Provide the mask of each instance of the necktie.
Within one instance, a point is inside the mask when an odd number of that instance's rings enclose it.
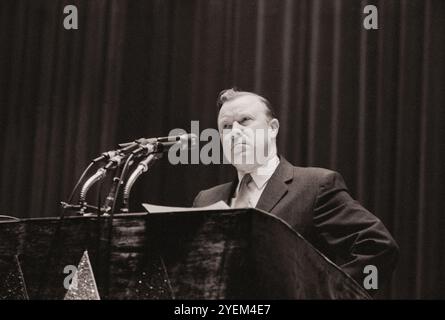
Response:
[[[245,174],[241,181],[237,195],[235,199],[234,200],[233,208],[241,208],[250,207],[249,202],[249,185],[252,181],[252,176],[249,174]]]

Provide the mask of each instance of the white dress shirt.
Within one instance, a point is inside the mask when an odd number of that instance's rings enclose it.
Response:
[[[267,161],[267,163],[263,165],[258,167],[252,172],[250,174],[252,177],[252,182],[248,186],[248,199],[249,205],[247,206],[254,208],[257,204],[270,178],[275,171],[278,166],[280,161],[278,156],[276,155]],[[236,196],[239,192],[240,184],[244,175],[238,171],[238,183],[235,194],[235,197],[231,199],[231,207],[233,208],[236,202]]]

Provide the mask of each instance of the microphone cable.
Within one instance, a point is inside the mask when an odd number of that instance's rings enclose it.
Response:
[[[84,178],[85,176],[91,168],[96,162],[95,161],[91,161],[89,165],[87,167],[83,172],[75,185],[68,199],[67,205],[64,205],[63,201],[62,204],[62,210],[61,214],[60,219],[63,219],[64,218],[67,207],[71,204],[72,200],[77,189],[79,188],[80,184]]]
[[[113,201],[111,212],[110,214],[112,218],[114,216],[116,203],[119,195],[119,190],[122,183],[123,179],[125,176],[127,169],[128,171],[130,161],[133,159],[134,155],[135,154],[131,154],[127,159],[122,170],[119,180],[119,183],[116,190],[116,195]]]

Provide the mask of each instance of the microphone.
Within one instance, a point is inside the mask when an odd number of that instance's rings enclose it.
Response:
[[[186,134],[171,136],[154,138],[158,141],[157,142],[163,143],[176,142],[181,141],[179,142],[184,143],[189,141],[193,141],[193,143],[196,143],[197,138],[196,134],[190,133],[191,134]]]
[[[169,151],[171,147],[178,146],[184,150],[188,148],[192,149],[197,145],[198,137],[194,134],[184,134],[182,135],[172,136],[147,139],[151,141],[150,142],[154,139],[157,141],[154,144],[156,151],[147,153],[148,155],[145,159],[140,162],[137,167],[132,173],[129,177],[126,184],[124,188],[123,197],[123,205],[121,211],[124,212],[129,212],[129,203],[130,193],[133,186],[137,179],[152,166],[154,162],[162,157],[164,152]],[[138,149],[137,149],[132,153],[137,153]],[[139,148],[139,149],[143,149],[145,147],[143,146]],[[146,141],[142,141],[143,144]]]
[[[190,148],[190,149],[194,148],[197,144],[198,139],[195,134],[184,134],[182,135],[171,136],[165,137],[151,138],[145,139],[143,138],[139,139],[140,147],[131,152],[135,155],[141,154],[146,155],[152,153],[161,153],[169,151],[170,148],[174,146],[180,146],[184,150]],[[123,146],[127,145],[127,147],[131,145],[131,143],[125,143],[118,146]]]
[[[79,202],[81,206],[81,214],[87,209],[86,196],[92,185],[105,178],[107,174],[110,170],[114,170],[120,167],[126,158],[127,162],[133,158],[138,158],[142,156],[148,157],[138,165],[138,167],[130,178],[127,184],[128,197],[132,186],[136,180],[142,173],[147,171],[149,166],[156,160],[160,158],[164,152],[167,152],[172,146],[178,146],[184,150],[190,148],[194,148],[197,144],[198,138],[196,134],[185,134],[180,135],[152,138],[141,138],[131,142],[118,144],[119,149],[105,152],[93,160],[93,164],[102,161],[107,161],[106,165],[98,169],[97,172],[86,181],[81,189]],[[108,202],[114,201],[114,190]]]
[[[95,163],[102,161],[107,160],[115,162],[117,157],[125,156],[127,155],[139,147],[139,143],[137,142],[141,139],[139,139],[135,141],[130,143],[125,143],[125,147],[121,147],[120,149],[108,151],[101,154],[102,155],[98,157],[92,160]]]
[[[92,162],[96,163],[105,160],[109,160],[117,156],[118,155],[118,151],[114,150],[110,151],[108,151],[101,154],[102,155],[92,160]]]
[[[198,138],[196,134],[190,133],[192,134],[186,134],[171,136],[152,138],[141,138],[133,142],[124,143],[118,144],[119,147],[124,148],[128,147],[134,144],[134,143],[138,143],[140,145],[145,145],[153,143],[160,143],[165,146],[168,146],[172,144],[180,142],[183,146],[186,143],[191,142],[191,146],[194,147],[197,143]]]
[[[119,158],[121,156],[125,156],[131,153],[135,155],[139,154],[144,150],[146,151],[144,155],[146,155],[152,152],[164,152],[168,151],[171,147],[177,143],[180,143],[182,148],[186,149],[188,147],[193,148],[197,145],[198,137],[194,134],[184,134],[182,135],[168,136],[164,137],[150,138],[140,138],[132,142],[122,143],[117,145],[121,148],[120,149],[108,151],[103,153],[98,157],[92,160],[95,163],[108,160],[117,163],[116,158]],[[155,150],[151,149],[150,145],[154,145],[152,144],[157,144]],[[108,163],[108,167],[110,167],[112,163]]]
[[[92,160],[94,161],[92,162],[96,163],[101,161],[108,160],[116,162],[116,157],[122,156],[126,156],[131,153],[142,145],[146,145],[155,143],[156,142],[156,138],[147,139],[143,138],[141,138],[131,142],[120,144],[117,145],[121,148],[120,149],[108,151],[101,154],[102,155],[96,158]]]

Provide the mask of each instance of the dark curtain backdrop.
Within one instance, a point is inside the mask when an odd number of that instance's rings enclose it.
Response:
[[[59,201],[65,200],[81,172],[92,158],[122,142],[145,136],[164,136],[173,128],[190,129],[190,120],[199,120],[201,129],[216,126],[215,98],[221,89],[233,86],[257,92],[269,98],[277,110],[280,122],[279,151],[294,164],[304,166],[321,166],[339,171],[344,176],[353,196],[383,220],[401,246],[400,261],[391,286],[384,297],[401,298],[445,298],[445,217],[442,201],[445,197],[445,55],[445,0],[369,1],[345,0],[332,1],[250,0],[162,0],[16,1],[2,0],[0,4],[0,192],[0,213],[21,217],[55,216],[59,214]],[[135,185],[132,198],[132,211],[143,211],[139,203],[146,201],[160,204],[189,206],[199,190],[227,181],[234,173],[229,165],[194,165],[172,166],[164,159]],[[378,5],[379,13],[379,30],[366,31],[362,26],[363,7],[368,4]],[[78,5],[80,29],[68,31],[63,28],[63,7],[68,4]]]

